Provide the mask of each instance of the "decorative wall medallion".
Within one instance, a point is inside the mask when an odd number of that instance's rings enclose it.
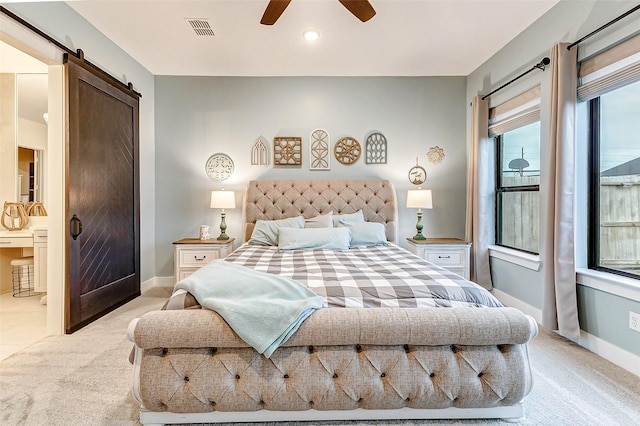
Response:
[[[359,142],[355,138],[351,137],[343,137],[337,141],[334,147],[334,154],[337,160],[342,164],[349,165],[354,163],[360,158],[362,150]]]
[[[261,136],[255,141],[252,147],[251,154],[251,165],[269,165],[268,145],[266,140]]]
[[[309,166],[310,170],[330,170],[330,138],[328,132],[322,129],[316,129],[311,132],[309,150],[310,155],[309,158]]]
[[[366,164],[387,164],[387,142],[386,138],[383,134],[378,132],[374,132],[369,135],[366,140],[365,147],[365,160]]]
[[[426,170],[418,164],[418,158],[416,158],[416,165],[409,170],[408,177],[410,182],[415,185],[420,185],[425,182],[427,177]]]
[[[274,137],[274,165],[279,166],[300,166],[302,163],[302,137],[289,137]]]
[[[442,162],[445,156],[443,149],[437,146],[433,147],[431,147],[427,153],[427,157],[428,161],[434,164],[438,164],[438,163]]]
[[[218,181],[223,181],[230,177],[233,173],[234,169],[234,164],[231,158],[227,155],[223,153],[216,153],[209,157],[206,163],[205,168],[208,177],[213,180]]]

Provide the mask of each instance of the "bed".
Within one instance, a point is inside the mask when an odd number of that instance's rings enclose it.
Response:
[[[255,273],[275,275],[301,283],[323,297],[324,303],[296,325],[296,330],[267,355],[241,338],[217,312],[203,308],[188,291],[178,288],[163,310],[150,312],[132,321],[127,334],[134,343],[132,394],[139,404],[142,424],[291,421],[305,420],[495,418],[516,419],[524,416],[522,401],[533,387],[527,344],[537,333],[536,321],[515,309],[501,306],[488,292],[456,275],[427,262],[397,246],[397,207],[395,190],[387,180],[250,181],[243,200],[244,244],[224,261],[225,266],[256,269]],[[328,214],[336,228],[349,227],[351,242],[362,236],[364,243],[346,250],[316,248],[296,249],[301,240],[294,238],[294,249],[248,245],[265,225],[302,216],[311,228],[315,219],[325,221]],[[370,244],[360,230],[375,228],[389,244]],[[400,287],[379,283],[379,274],[401,280]],[[368,225],[352,225],[346,221],[359,214]],[[281,245],[291,240],[281,227]],[[429,282],[425,290],[416,281],[422,276]],[[343,232],[325,230],[324,234],[343,236]],[[288,231],[297,236],[308,231]],[[352,281],[367,282],[351,286]]]

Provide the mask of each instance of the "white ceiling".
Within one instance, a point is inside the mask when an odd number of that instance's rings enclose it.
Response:
[[[94,0],[66,2],[74,9],[152,73],[156,75],[261,76],[467,76],[559,1],[551,0],[369,0],[378,13],[366,23],[360,22],[336,0],[293,0],[274,26],[263,26],[259,22],[269,0],[159,0]],[[215,36],[197,36],[185,18],[207,19],[214,32]],[[306,42],[301,35],[308,28],[319,29],[321,36],[314,42]],[[91,52],[86,51],[87,58],[91,59]]]

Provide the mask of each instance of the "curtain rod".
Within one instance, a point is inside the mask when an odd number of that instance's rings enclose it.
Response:
[[[98,72],[112,81],[118,84],[136,96],[141,97],[143,96],[141,94],[133,89],[133,85],[130,81],[127,85],[99,67],[84,59],[84,54],[80,48],[75,52],[23,19],[13,13],[4,7],[0,5],[0,12],[1,12],[22,25],[29,29],[67,53],[74,56]]]
[[[534,65],[530,69],[526,71],[494,90],[489,93],[485,95],[481,98],[483,100],[502,89],[506,87],[527,74],[536,69],[540,69],[543,71],[545,70],[546,66],[550,64],[550,60],[548,57],[544,57],[540,62]]]
[[[567,45],[567,50],[569,50],[585,40],[605,29],[611,25],[617,22],[640,9],[640,5],[635,6],[635,7],[614,19],[610,21],[602,26],[576,41],[568,46]]]

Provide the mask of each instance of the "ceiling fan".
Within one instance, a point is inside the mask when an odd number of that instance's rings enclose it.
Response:
[[[376,13],[368,0],[339,0],[353,15],[363,22],[365,22],[372,18]],[[270,0],[260,22],[264,25],[273,25],[279,18],[289,4],[291,0]]]

